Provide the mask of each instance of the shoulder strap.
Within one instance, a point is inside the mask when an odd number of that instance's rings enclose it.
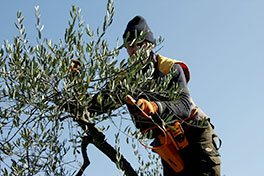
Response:
[[[189,82],[190,78],[190,73],[188,67],[184,62],[172,59],[159,55],[157,55],[158,67],[159,71],[160,71],[165,75],[169,73],[174,64],[179,64],[182,68],[184,72],[186,80],[186,82]]]

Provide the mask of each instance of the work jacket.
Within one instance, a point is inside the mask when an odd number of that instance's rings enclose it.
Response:
[[[157,55],[151,54],[152,64],[148,64],[142,68],[142,74],[146,73],[151,67],[151,65],[154,65],[154,70],[149,79],[158,87],[162,85],[167,85],[167,87],[161,91],[152,91],[150,85],[138,85],[140,91],[131,95],[137,99],[144,98],[150,101],[154,101],[158,106],[158,113],[154,115],[155,119],[161,119],[166,125],[176,120],[180,121],[184,129],[185,134],[190,145],[180,152],[186,166],[185,175],[196,175],[192,173],[206,172],[210,168],[220,164],[220,160],[216,145],[213,140],[215,134],[208,117],[200,108],[196,106],[190,95],[187,85],[190,79],[190,73],[186,64],[182,62],[162,56],[158,54]],[[92,112],[99,112],[99,114],[105,112],[110,109],[114,109],[120,107],[124,102],[120,101],[117,103],[116,99],[122,99],[122,97],[117,98],[113,95],[118,95],[118,93],[111,93],[106,89],[100,92],[108,103],[103,102],[100,106],[96,104],[97,96],[94,96],[90,110]],[[141,129],[142,131],[147,129],[153,127],[153,123],[147,119],[143,119],[134,115],[132,111],[131,115],[137,128]],[[174,172],[164,163],[164,172],[169,174]],[[111,99],[114,99],[115,103],[111,103]],[[116,90],[122,92],[122,88]]]

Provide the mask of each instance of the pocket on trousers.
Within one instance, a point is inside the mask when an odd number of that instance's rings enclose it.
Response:
[[[202,154],[202,160],[207,163],[211,165],[217,165],[221,164],[220,155],[218,151],[212,143],[208,143],[206,144],[201,144]]]

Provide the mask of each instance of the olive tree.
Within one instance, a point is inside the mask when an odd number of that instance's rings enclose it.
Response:
[[[37,38],[36,42],[30,41],[27,36],[26,28],[23,23],[24,17],[21,12],[17,12],[17,21],[14,26],[19,30],[12,43],[4,41],[0,49],[0,113],[1,171],[1,175],[81,175],[90,163],[87,151],[87,145],[92,144],[114,162],[124,175],[160,175],[160,165],[158,157],[149,151],[145,160],[137,148],[137,139],[143,135],[130,125],[115,125],[115,119],[132,121],[122,100],[126,95],[138,95],[145,91],[140,86],[148,82],[150,86],[149,90],[161,92],[164,85],[158,88],[148,79],[151,75],[153,68],[146,73],[141,72],[142,63],[138,61],[137,57],[145,57],[145,53],[141,52],[137,55],[124,60],[119,59],[119,47],[110,48],[105,36],[108,29],[112,23],[114,15],[114,8],[113,1],[109,0],[107,4],[106,13],[101,27],[92,29],[83,21],[80,8],[73,6],[70,12],[70,19],[63,38],[57,43],[42,36],[43,25],[41,24],[39,7],[35,7]],[[133,152],[139,163],[139,168],[132,168],[130,161],[121,154],[120,138],[121,134],[128,145],[132,146]],[[97,104],[108,103],[100,92],[107,89],[108,93],[109,105],[109,110],[105,110],[104,113],[91,113],[89,109],[95,93]],[[115,145],[109,145],[105,131],[118,127],[117,133],[113,135],[115,139]],[[78,59],[79,68],[74,71],[73,65]],[[83,160],[82,165],[78,167],[78,160],[81,156]],[[68,169],[71,165],[75,165],[74,169]],[[114,96],[120,98],[119,103],[118,100]]]

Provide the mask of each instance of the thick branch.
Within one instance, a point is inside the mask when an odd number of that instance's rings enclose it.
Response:
[[[83,160],[83,164],[80,169],[76,175],[77,176],[82,176],[82,175],[85,170],[89,165],[90,163],[87,153],[87,147],[89,143],[92,143],[92,139],[91,136],[85,136],[82,138],[81,151],[82,149]]]
[[[110,144],[106,142],[105,137],[105,135],[100,131],[92,124],[82,120],[81,120],[77,122],[81,125],[83,129],[87,131],[88,135],[92,138],[92,143],[102,152],[112,161],[117,164],[119,164],[120,167],[124,172],[126,176],[138,176],[138,175],[135,170],[134,170],[130,164],[124,157],[124,156],[119,154]],[[120,159],[118,161],[117,159],[117,155],[120,155]]]
[[[137,172],[133,169],[129,162],[124,158],[124,156],[119,153],[117,153],[116,149],[112,147],[109,143],[107,143],[105,139],[105,135],[94,126],[95,125],[90,123],[85,119],[82,118],[84,117],[78,118],[78,117],[73,120],[77,121],[80,126],[85,131],[86,131],[88,136],[92,138],[91,142],[90,140],[89,142],[93,144],[102,152],[113,162],[116,164],[119,164],[120,168],[124,172],[126,176],[138,176]],[[73,115],[78,116],[77,114],[81,115],[83,110],[82,108],[78,108],[75,103],[67,103],[63,105],[64,110],[72,114]],[[83,164],[83,165],[78,173],[80,172],[84,173],[84,169],[88,166],[84,166],[88,163]],[[83,156],[86,161],[85,157],[87,156],[88,159],[88,157],[86,151],[87,144],[85,148],[85,152],[82,152],[86,155],[86,156],[84,156]],[[119,156],[119,159],[117,159],[117,156]]]

